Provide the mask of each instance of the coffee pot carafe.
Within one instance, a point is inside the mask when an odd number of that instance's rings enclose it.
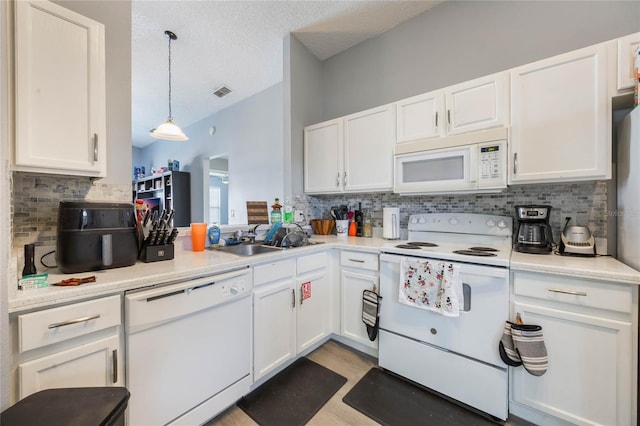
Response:
[[[536,253],[541,254],[551,252],[554,244],[552,230],[549,221],[551,206],[545,205],[528,205],[524,206],[515,206],[518,228],[514,245],[514,250],[526,253]]]

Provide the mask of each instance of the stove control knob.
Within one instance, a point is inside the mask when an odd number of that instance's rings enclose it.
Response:
[[[498,225],[497,223],[498,228],[503,229],[507,227],[507,223],[506,221],[501,219],[498,223]]]
[[[458,221],[455,217],[453,217],[449,219],[449,224],[454,225],[455,225],[459,222]]]
[[[412,224],[416,224],[418,221],[419,220],[415,217],[412,217],[410,221]]]
[[[421,216],[422,217],[419,217],[418,221],[421,225],[422,224],[426,223],[426,219],[425,218]]]
[[[486,225],[491,228],[492,227],[496,226],[496,222],[492,219],[491,218],[487,220]]]

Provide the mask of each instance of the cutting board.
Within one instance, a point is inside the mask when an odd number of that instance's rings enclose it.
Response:
[[[247,212],[248,224],[269,224],[269,217],[267,203],[266,201],[246,201]]]

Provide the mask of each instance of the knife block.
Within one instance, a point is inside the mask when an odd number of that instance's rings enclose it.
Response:
[[[144,246],[141,254],[140,258],[143,262],[147,263],[166,260],[172,260],[174,257],[174,244],[168,244],[164,245]]]

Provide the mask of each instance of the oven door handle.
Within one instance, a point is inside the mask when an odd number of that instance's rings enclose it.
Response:
[[[465,264],[454,262],[448,262],[458,267],[458,270],[463,274],[472,274],[487,277],[504,278],[509,279],[509,269],[504,267],[488,265],[481,265]],[[411,259],[434,262],[447,261],[439,259],[405,256],[404,255],[387,253],[382,252],[379,256],[379,260],[381,264],[383,263],[400,264],[401,259]]]

